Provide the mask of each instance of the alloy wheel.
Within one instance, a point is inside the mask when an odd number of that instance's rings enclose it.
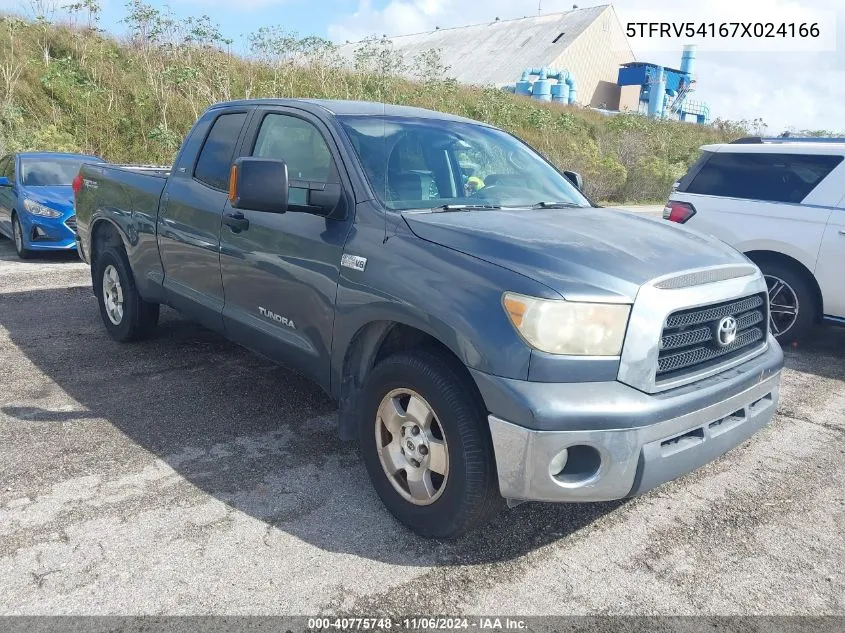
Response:
[[[772,333],[776,336],[783,336],[794,326],[798,318],[800,307],[796,292],[785,280],[773,275],[764,275],[768,287],[770,322]]]
[[[375,435],[378,455],[382,468],[396,491],[407,501],[416,505],[429,505],[439,499],[445,489],[449,471],[448,449],[443,430],[431,406],[415,391],[403,388],[390,391],[382,400],[377,411],[375,423]]]
[[[104,269],[103,278],[103,301],[108,319],[115,325],[119,325],[123,318],[123,309],[124,301],[122,288],[118,272],[114,266],[110,264]]]

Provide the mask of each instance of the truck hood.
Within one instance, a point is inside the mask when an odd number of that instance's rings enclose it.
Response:
[[[571,300],[624,298],[633,301],[640,286],[653,279],[670,273],[705,267],[748,262],[744,256],[723,242],[664,221],[639,217],[630,212],[599,208],[477,210],[458,212],[404,212],[403,216],[413,233],[423,239],[493,263],[541,282]]]

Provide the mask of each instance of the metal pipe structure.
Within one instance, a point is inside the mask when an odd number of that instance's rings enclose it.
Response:
[[[666,94],[666,81],[665,72],[662,67],[658,67],[656,74],[656,79],[652,79],[652,83],[649,87],[648,102],[648,116],[654,118],[659,118],[663,116]]]
[[[577,86],[574,76],[567,70],[558,70],[544,67],[526,68],[522,74],[520,80],[516,82],[514,92],[518,95],[529,96],[537,100],[573,104],[577,95]],[[531,76],[537,76],[536,81],[531,81]]]

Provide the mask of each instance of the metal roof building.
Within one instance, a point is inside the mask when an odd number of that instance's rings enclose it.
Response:
[[[416,56],[438,49],[443,64],[448,67],[447,76],[465,84],[505,86],[514,84],[526,68],[549,67],[573,73],[578,86],[578,103],[615,109],[628,107],[636,111],[638,95],[628,95],[616,85],[619,65],[636,61],[615,11],[610,4],[556,13],[510,20],[497,20],[486,23],[388,38],[396,52],[401,54],[406,64],[412,64]],[[351,58],[358,44],[350,43],[340,47],[341,54]]]

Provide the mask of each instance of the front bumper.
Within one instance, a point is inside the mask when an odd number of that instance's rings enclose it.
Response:
[[[704,465],[741,443],[771,420],[778,404],[782,351],[771,337],[766,352],[734,369],[697,384],[657,394],[647,394],[618,383],[548,384],[543,398],[535,390],[537,383],[530,383],[523,403],[538,410],[523,413],[533,415],[531,428],[500,418],[492,408],[489,423],[495,452],[501,494],[507,499],[571,502],[612,500],[637,495]],[[492,396],[489,383],[481,390],[486,399]],[[549,416],[549,411],[566,411],[560,416]],[[565,395],[565,400],[555,402],[554,394]]]
[[[76,241],[74,232],[66,223],[70,221],[73,215],[56,218],[47,218],[26,213],[20,213],[21,226],[24,236],[24,247],[29,250],[76,250]]]

